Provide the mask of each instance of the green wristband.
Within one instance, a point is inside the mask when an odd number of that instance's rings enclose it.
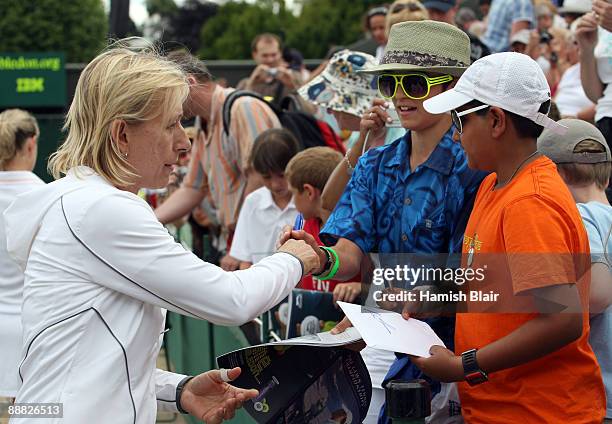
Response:
[[[334,262],[329,272],[328,273],[317,277],[320,281],[331,280],[335,276],[339,269],[340,265],[340,263],[338,255],[333,248],[325,247],[321,246],[321,248],[328,252],[333,256],[334,260]]]

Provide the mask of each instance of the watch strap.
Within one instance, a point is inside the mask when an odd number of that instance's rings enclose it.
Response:
[[[330,271],[332,264],[332,260],[331,255],[327,249],[325,249],[321,246],[318,248],[320,249],[325,253],[326,257],[326,262],[320,274],[313,274],[313,277],[317,277],[325,275]]]
[[[479,367],[476,356],[477,349],[473,349],[463,352],[461,356],[465,379],[471,385],[475,385],[480,384],[488,380],[488,375]]]
[[[194,378],[194,376],[188,376],[179,382],[176,388],[176,402],[177,410],[182,414],[187,414],[189,413],[182,408],[180,400],[184,387],[190,380]]]

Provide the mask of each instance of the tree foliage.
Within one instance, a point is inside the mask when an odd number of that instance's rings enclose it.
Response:
[[[173,15],[177,12],[178,8],[174,0],[146,0],[145,4],[148,14],[152,16],[157,14],[163,16],[169,16]]]
[[[208,19],[216,14],[218,5],[209,1],[197,0],[186,0],[179,8],[173,0],[147,0],[146,5],[150,16],[154,17],[155,22],[151,28],[157,39],[165,43],[171,42],[181,45],[194,52],[198,51],[200,47],[200,32],[203,25]]]
[[[68,62],[86,62],[93,58],[105,45],[108,27],[107,17],[101,0],[84,0],[74,1],[52,0],[0,0],[0,51],[10,52],[41,51],[64,51]]]
[[[357,0],[306,0],[303,5],[302,11],[296,23],[287,34],[287,44],[300,50],[305,57],[312,58],[323,58],[331,47],[340,45],[346,46],[363,37],[362,18],[366,10],[372,6],[381,3],[380,1]]]
[[[285,44],[298,49],[308,58],[322,58],[333,45],[347,45],[363,37],[361,18],[366,10],[381,1],[365,0],[303,0],[301,12],[298,17],[288,11],[283,0],[258,0],[252,3],[230,1],[220,6],[215,16],[206,22],[202,30],[200,55],[207,59],[247,59],[251,57],[250,44],[255,35],[264,32],[275,33],[285,40]]]
[[[258,33],[267,32],[278,34],[282,39],[287,30],[295,25],[297,18],[287,11],[283,1],[260,1],[253,4],[242,2],[228,2],[219,7],[217,14],[204,25],[201,34],[201,47],[198,54],[208,59],[251,59],[251,41]]]

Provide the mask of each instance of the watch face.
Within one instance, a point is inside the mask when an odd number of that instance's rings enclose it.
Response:
[[[472,373],[466,374],[465,378],[469,385],[474,386],[485,382],[489,380],[488,379],[486,375],[481,371],[477,371]]]

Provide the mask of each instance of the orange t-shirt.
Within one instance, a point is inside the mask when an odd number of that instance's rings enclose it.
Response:
[[[578,211],[570,193],[558,174],[555,166],[547,157],[541,157],[526,166],[507,186],[493,191],[497,175],[489,175],[481,184],[465,233],[463,249],[465,268],[469,261],[473,269],[481,267],[487,257],[506,257],[506,269],[499,272],[495,281],[486,281],[490,276],[487,270],[484,281],[472,283],[471,290],[478,285],[514,296],[527,305],[534,300],[524,291],[558,284],[575,283],[588,268],[588,239]],[[588,343],[589,324],[588,313],[588,274],[586,281],[578,284],[584,318],[583,334],[579,339],[548,355],[532,362],[490,374],[488,382],[472,387],[463,382],[458,385],[463,415],[467,423],[602,423],[605,410],[605,394],[600,370],[593,352]],[[482,303],[467,301],[467,312],[457,314],[455,340],[456,352],[463,352],[473,348],[481,348],[509,334],[537,315],[534,309],[503,309],[504,312],[522,311],[519,313],[475,313],[470,311],[483,311]],[[514,259],[522,254],[529,260],[520,267]],[[505,273],[508,278],[498,278]],[[470,250],[474,256],[470,262]]]

